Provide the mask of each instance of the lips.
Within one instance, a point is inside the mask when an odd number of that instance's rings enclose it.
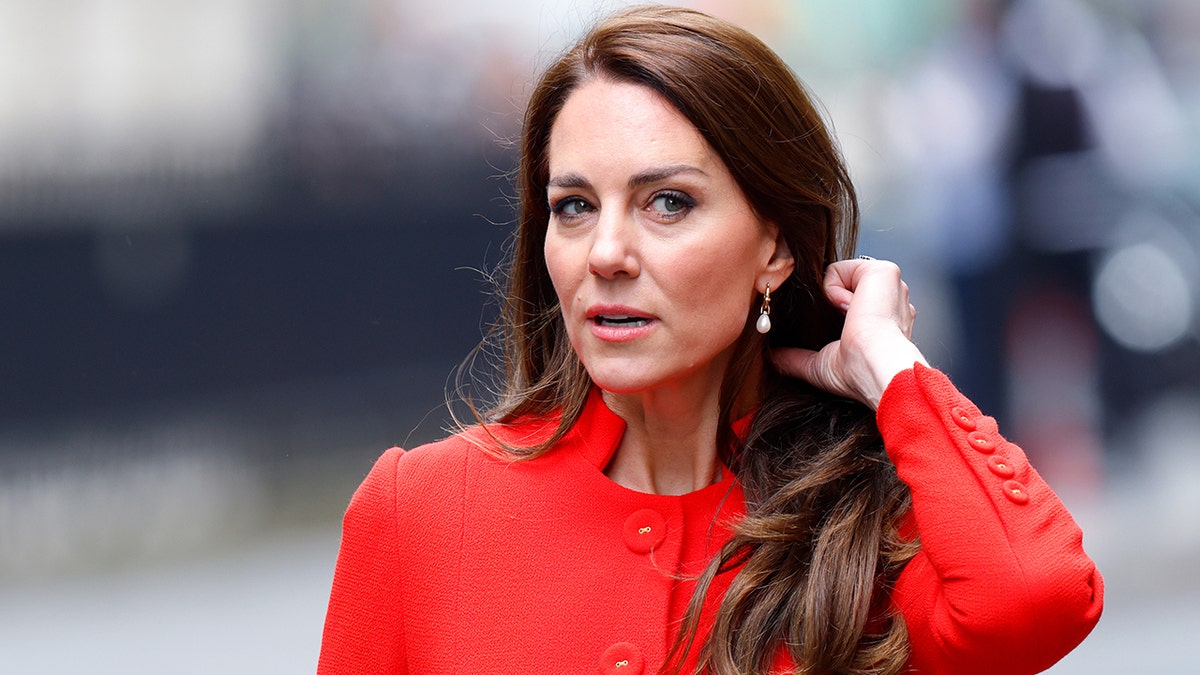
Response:
[[[593,335],[606,342],[624,342],[636,339],[653,329],[656,319],[648,313],[627,306],[609,305],[595,305],[588,309],[586,316]]]
[[[652,315],[633,307],[621,305],[597,304],[588,308],[586,314],[587,320],[603,325],[622,326],[629,326],[644,325],[653,319]]]

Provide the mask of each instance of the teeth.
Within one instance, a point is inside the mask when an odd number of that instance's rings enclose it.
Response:
[[[644,318],[625,316],[598,316],[594,319],[599,325],[608,326],[640,327],[647,324],[648,320]]]

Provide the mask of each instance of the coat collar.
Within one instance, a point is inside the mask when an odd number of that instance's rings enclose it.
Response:
[[[593,386],[579,418],[569,433],[575,445],[586,460],[599,471],[603,472],[608,465],[626,429],[626,423],[605,404],[600,388]],[[753,412],[733,422],[733,431],[739,439],[744,440],[754,416]],[[728,468],[723,468],[723,474],[730,474]]]

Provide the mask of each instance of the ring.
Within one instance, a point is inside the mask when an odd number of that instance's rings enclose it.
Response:
[[[875,258],[868,255],[863,254],[858,256],[859,259],[867,261],[873,261],[877,260]]]

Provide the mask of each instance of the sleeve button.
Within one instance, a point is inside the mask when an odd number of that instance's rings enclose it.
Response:
[[[977,427],[974,417],[969,414],[966,409],[960,406],[956,406],[951,409],[951,415],[956,425],[966,431],[975,431]]]
[[[1005,457],[999,454],[994,454],[989,457],[987,461],[989,469],[997,476],[1003,478],[1012,478],[1016,472],[1011,462]]]
[[[1014,480],[1008,480],[1003,485],[1003,490],[1006,497],[1011,501],[1017,504],[1024,504],[1028,502],[1029,496],[1025,486],[1019,482]]]
[[[972,431],[967,435],[968,444],[975,450],[985,454],[991,454],[995,449],[995,442],[984,433],[977,431]]]

